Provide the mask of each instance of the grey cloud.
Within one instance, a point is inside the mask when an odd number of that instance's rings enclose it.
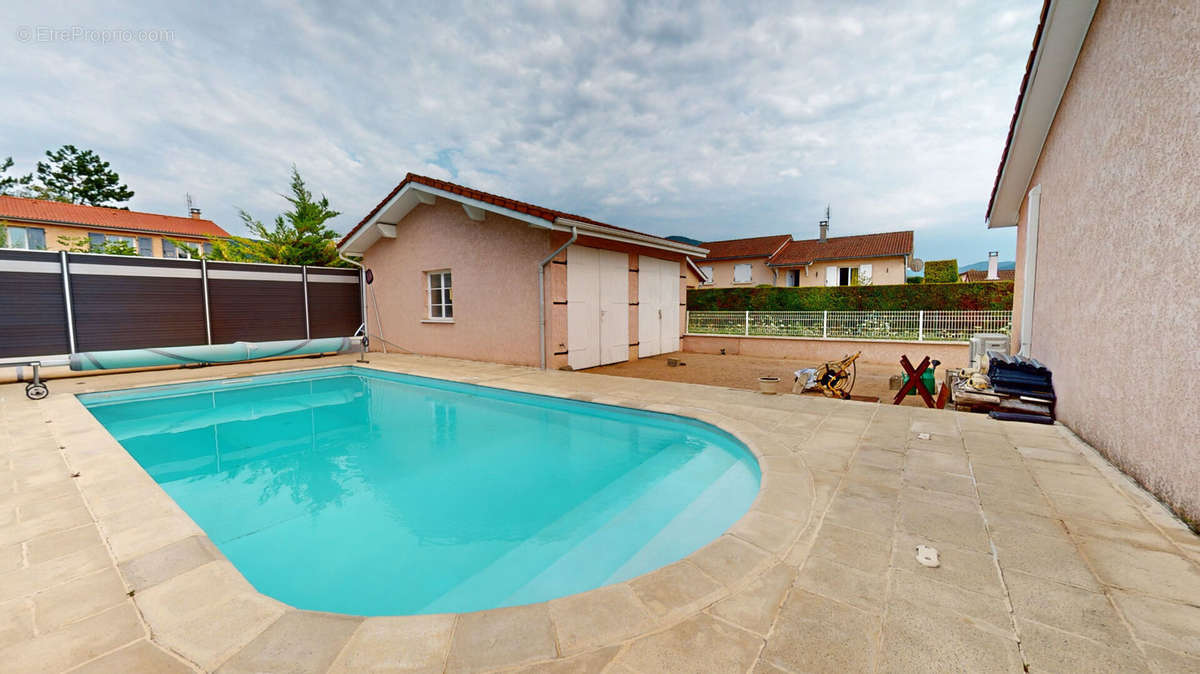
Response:
[[[265,218],[278,211],[291,162],[344,213],[335,224],[347,230],[409,170],[450,178],[452,167],[460,182],[661,234],[685,233],[702,238],[784,232],[809,233],[826,202],[833,202],[836,233],[907,227],[918,228],[918,252],[927,257],[981,258],[990,246],[1012,251],[1011,235],[983,233],[982,216],[1041,2],[907,0],[889,3],[740,2],[660,3],[333,3],[97,5],[27,6],[0,10],[0,24],[159,27],[175,30],[175,40],[160,44],[28,44],[0,34],[1,83],[26,95],[10,99],[0,126],[5,148],[27,170],[45,148],[71,142],[100,151],[137,191],[134,208],[181,213],[184,192],[193,192],[208,215],[236,231],[238,206]]]

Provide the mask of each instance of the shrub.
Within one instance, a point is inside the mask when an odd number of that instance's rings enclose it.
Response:
[[[959,282],[958,267],[956,259],[949,259],[947,260],[934,260],[926,262],[924,268],[925,283],[955,283]]]
[[[920,276],[909,276],[904,280],[908,284],[922,284],[924,281],[924,277]]]
[[[732,288],[688,290],[687,309],[695,311],[845,311],[958,310],[1011,310],[1013,295],[1013,281],[998,282],[885,285],[876,286]]]

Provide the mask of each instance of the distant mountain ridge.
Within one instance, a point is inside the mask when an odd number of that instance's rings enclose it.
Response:
[[[959,267],[959,274],[969,270],[982,270],[986,271],[988,268],[988,262],[985,260],[968,265]],[[1015,261],[1000,261],[998,264],[998,270],[1015,270]]]
[[[669,240],[678,242],[694,246],[700,246],[702,242],[692,238],[680,235],[673,235],[664,237]]]

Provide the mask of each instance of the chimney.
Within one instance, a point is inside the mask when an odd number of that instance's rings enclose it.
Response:
[[[988,255],[988,267],[986,280],[998,280],[998,251],[990,251]]]
[[[195,219],[201,219],[201,209],[193,207],[189,208],[189,212],[190,218]]]
[[[819,223],[819,228],[820,234],[819,238],[820,242],[824,243],[826,241],[828,232],[829,224],[829,220],[821,220]]]

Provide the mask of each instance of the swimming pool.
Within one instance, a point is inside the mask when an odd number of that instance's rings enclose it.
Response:
[[[627,580],[682,558],[719,536],[747,511],[757,494],[761,477],[756,460],[738,440],[713,426],[681,417],[353,367],[338,367],[292,373],[80,395],[85,406],[206,533],[257,590],[298,608],[371,616],[463,612],[543,601]]]

